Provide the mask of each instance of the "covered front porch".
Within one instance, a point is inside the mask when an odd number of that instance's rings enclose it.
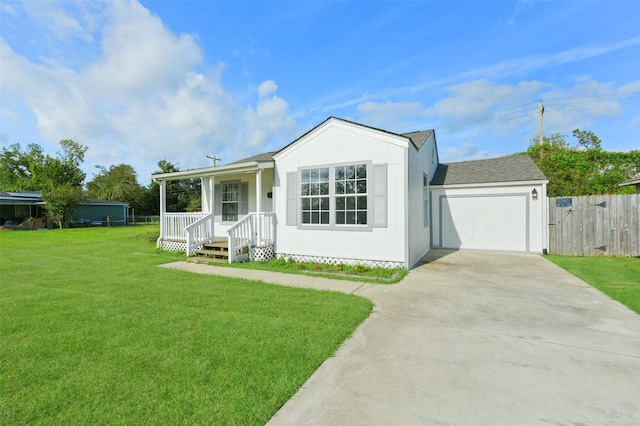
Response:
[[[157,240],[157,247],[170,251],[185,251],[187,255],[205,254],[214,249],[224,250],[229,263],[256,260],[267,260],[274,252],[276,220],[272,202],[274,161],[270,157],[249,159],[227,165],[169,173],[152,175],[152,179],[159,184],[160,196],[160,234]],[[167,181],[186,179],[201,179],[201,212],[167,212]]]

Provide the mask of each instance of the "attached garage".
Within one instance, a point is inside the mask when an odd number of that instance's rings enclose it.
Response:
[[[546,223],[546,178],[531,159],[523,154],[500,158],[444,164],[439,164],[430,187],[432,214],[432,246],[440,248],[532,252],[540,253],[547,248]]]

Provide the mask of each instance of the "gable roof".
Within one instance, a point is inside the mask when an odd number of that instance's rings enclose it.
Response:
[[[417,131],[408,133],[400,134],[403,136],[408,137],[417,149],[420,150],[425,143],[434,132],[434,130],[423,130],[421,131]]]
[[[430,185],[470,184],[514,181],[524,181],[547,180],[545,176],[536,165],[531,158],[526,155],[519,154],[510,156],[491,159],[469,161],[450,163],[443,163],[439,164]]]
[[[315,126],[296,139],[285,146],[278,151],[272,154],[275,155],[280,153],[304,138],[310,133],[330,121],[338,121],[384,133],[391,135],[409,139],[409,140],[418,151],[424,144],[430,135],[434,133],[434,130],[425,130],[402,134],[392,132],[382,129],[370,126],[344,119],[332,116],[330,116],[321,123]]]

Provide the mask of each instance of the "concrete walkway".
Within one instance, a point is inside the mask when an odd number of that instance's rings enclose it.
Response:
[[[640,425],[640,316],[539,256],[522,254],[432,250],[421,267],[413,269],[401,283],[393,285],[374,285],[248,270],[213,267],[182,262],[165,266],[203,273],[218,273],[289,285],[344,291],[372,299],[378,308],[342,347],[318,369],[301,389],[270,421],[269,425],[346,425],[507,424],[512,425],[549,424]]]

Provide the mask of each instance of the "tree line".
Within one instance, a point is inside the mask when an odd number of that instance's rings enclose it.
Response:
[[[23,148],[19,143],[2,148],[0,152],[0,191],[11,192],[39,191],[46,206],[47,215],[62,228],[72,219],[73,213],[82,201],[88,198],[128,203],[137,216],[159,215],[159,185],[154,182],[145,187],[139,183],[137,174],[132,166],[127,164],[112,165],[108,167],[98,166],[93,178],[85,183],[86,174],[81,167],[88,148],[72,140],[63,140],[59,143],[60,149],[54,157],[45,153],[39,144],[30,144]],[[167,183],[167,211],[200,211],[201,194],[199,179],[178,180]],[[179,171],[177,166],[166,160],[162,160],[157,163],[159,168],[155,173],[165,173]]]
[[[592,195],[605,194],[623,194],[636,192],[632,186],[618,186],[618,184],[640,174],[640,150],[633,150],[626,152],[613,152],[602,149],[601,139],[591,131],[577,129],[572,132],[573,142],[569,141],[567,135],[556,133],[544,138],[543,143],[539,145],[538,138],[532,138],[526,154],[530,156],[548,179],[547,192],[550,197]]]

